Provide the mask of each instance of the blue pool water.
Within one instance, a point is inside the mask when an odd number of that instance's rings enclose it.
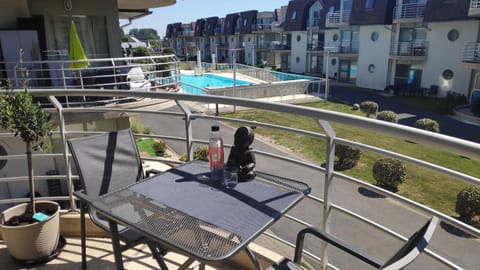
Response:
[[[205,74],[201,76],[189,75],[181,75],[181,82],[202,88],[219,87],[232,87],[233,85],[233,79],[218,76],[210,74]],[[236,79],[236,85],[247,85],[251,83],[244,81]]]

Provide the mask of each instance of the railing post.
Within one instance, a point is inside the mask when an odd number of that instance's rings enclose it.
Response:
[[[191,116],[192,113],[190,109],[184,102],[176,100],[176,102],[180,109],[184,112],[185,116],[186,143],[187,151],[187,160],[189,161],[193,160],[192,141],[192,128],[191,121],[193,120]]]
[[[327,136],[326,141],[326,157],[325,174],[324,193],[323,214],[322,225],[322,229],[325,233],[329,233],[329,223],[331,208],[330,192],[332,188],[334,166],[335,150],[335,140],[336,136],[335,132],[331,126],[327,121],[322,120],[318,120],[319,125],[324,131]],[[322,270],[327,270],[328,264],[328,260],[327,243],[323,241],[321,248]]]
[[[72,211],[76,210],[75,200],[73,196],[73,187],[72,174],[70,162],[69,157],[69,152],[67,142],[66,134],[65,121],[63,113],[63,107],[56,97],[52,96],[49,96],[48,99],[56,109],[58,113],[59,121],[59,128],[62,141],[64,148],[64,156],[66,172],[67,182],[67,191],[70,201],[70,206]]]

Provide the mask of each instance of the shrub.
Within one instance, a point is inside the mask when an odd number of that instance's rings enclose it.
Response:
[[[382,111],[377,114],[376,119],[380,120],[394,123],[398,123],[398,116],[395,112],[391,111]]]
[[[160,140],[159,141],[155,141],[152,145],[153,150],[158,154],[163,154],[165,153],[167,149],[167,146],[165,142],[166,141]]]
[[[152,54],[150,50],[148,48],[144,47],[135,47],[137,48],[133,48],[132,52],[132,56],[134,57],[149,56]]]
[[[421,118],[423,119],[419,119],[416,121],[414,126],[417,128],[433,132],[440,132],[439,123],[434,120],[427,118]]]
[[[195,149],[193,153],[193,159],[196,160],[208,160],[208,147],[199,147]],[[180,161],[187,161],[187,156],[188,155],[184,154],[180,157]]]
[[[366,117],[370,117],[370,115],[376,115],[379,107],[377,103],[372,101],[365,101],[360,104],[360,110],[368,116]]]
[[[436,107],[437,112],[441,113],[442,114],[452,114],[454,108],[458,106],[468,104],[468,101],[465,95],[456,93],[456,92],[449,91],[447,94],[445,98],[441,99],[437,106]]]
[[[335,156],[337,157],[337,161],[335,163],[335,170],[344,170],[354,168],[360,158],[361,154],[361,152],[359,149],[349,146],[339,144],[335,146]]]
[[[480,187],[472,187],[464,189],[457,194],[456,205],[456,209],[455,207],[456,212],[460,215],[461,220],[468,224],[473,224],[473,217],[480,215]]]
[[[390,158],[383,158],[385,159],[380,159],[375,162],[372,170],[374,179],[376,180],[378,186],[384,188],[393,192],[398,192],[398,185],[405,181],[406,173],[406,168],[404,164],[400,161],[396,159]]]
[[[353,103],[352,110],[359,110],[360,109],[360,105],[356,103],[354,105]]]

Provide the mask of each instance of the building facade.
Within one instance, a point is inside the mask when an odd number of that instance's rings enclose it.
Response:
[[[480,54],[479,36],[480,0],[383,0],[292,0],[288,4],[273,11],[258,12],[253,10],[227,15],[224,19],[204,19],[212,29],[223,29],[219,31],[204,31],[195,35],[197,45],[204,54],[212,55],[214,51],[218,62],[231,62],[233,52],[237,62],[260,66],[271,66],[283,71],[319,76],[328,76],[333,79],[365,88],[379,90],[391,88],[407,93],[417,94],[421,92],[441,97],[453,92],[469,97],[472,90],[480,88]],[[178,46],[178,37],[169,44]],[[210,42],[198,42],[209,36]],[[203,61],[211,58],[201,56]],[[173,24],[166,29],[174,28]]]

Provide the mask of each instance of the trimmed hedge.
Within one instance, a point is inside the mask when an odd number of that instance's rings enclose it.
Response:
[[[380,120],[394,123],[398,123],[398,116],[395,112],[391,111],[382,111],[377,114],[376,119]]]
[[[475,186],[468,188],[464,189],[457,194],[456,205],[456,209],[455,207],[456,212],[460,215],[460,220],[468,224],[473,225],[473,218],[480,215],[480,187]]]
[[[358,149],[350,146],[339,144],[338,143],[335,147],[335,156],[337,157],[337,161],[335,163],[335,170],[346,170],[355,167],[361,156],[361,151]]]
[[[360,104],[360,109],[363,113],[367,114],[367,117],[370,117],[370,115],[376,115],[379,107],[377,103],[373,101],[365,101]]]
[[[438,133],[440,132],[440,128],[438,122],[429,118],[423,118],[417,120],[414,125],[417,128],[429,131]]]
[[[403,183],[406,177],[406,166],[400,161],[396,159],[390,158],[384,158],[376,161],[373,166],[372,170],[374,179],[376,180],[378,186],[384,188],[393,192],[397,192],[399,184]]]

